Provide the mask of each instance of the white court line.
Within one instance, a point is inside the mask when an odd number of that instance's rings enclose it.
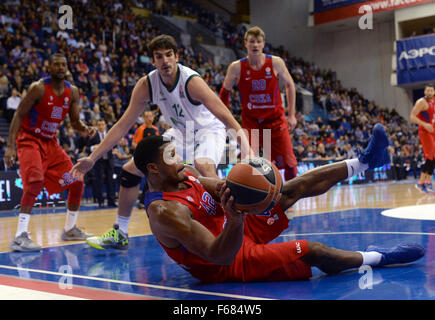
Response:
[[[205,295],[218,296],[229,298],[241,299],[250,300],[274,300],[272,299],[258,297],[230,294],[215,292],[210,292],[198,290],[178,288],[171,287],[165,286],[142,283],[131,282],[127,281],[117,280],[102,278],[80,275],[68,274],[44,270],[26,268],[9,266],[5,265],[0,265],[0,268],[19,271],[19,270],[31,272],[55,275],[62,277],[66,277],[79,278],[88,280],[92,280],[106,282],[129,285],[144,287],[162,290],[175,291],[179,292]]]
[[[353,232],[349,231],[350,232],[331,232],[317,233],[313,233],[287,234],[282,234],[278,236],[281,237],[287,237],[300,236],[321,235],[331,235],[350,234],[394,234],[415,235],[435,235],[435,233],[412,232],[393,232],[387,231],[389,232],[375,231],[357,231]]]

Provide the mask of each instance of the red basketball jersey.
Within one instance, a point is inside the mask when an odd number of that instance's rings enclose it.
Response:
[[[205,189],[197,178],[186,171],[188,178],[185,182],[189,187],[188,189],[176,192],[147,192],[145,200],[145,208],[148,209],[149,204],[157,200],[174,200],[187,206],[191,211],[193,215],[193,219],[205,226],[216,238],[222,232],[225,221],[224,211],[220,206]],[[187,270],[195,276],[203,271],[199,271],[203,265],[212,266],[217,266],[188,251],[183,246],[173,249],[168,248],[161,244],[163,248],[170,257],[182,267]],[[199,270],[191,270],[196,267]]]
[[[419,119],[423,121],[428,123],[432,123],[435,130],[435,99],[430,100],[430,101],[425,98],[424,98],[427,102],[429,106],[429,107],[427,110],[420,112],[417,116]],[[425,130],[422,126],[418,126]]]
[[[65,87],[63,94],[61,96],[57,96],[52,90],[50,78],[44,78],[45,88],[45,92],[41,102],[32,107],[29,113],[25,117],[22,122],[21,127],[23,129],[27,132],[39,138],[48,139],[54,138],[58,127],[62,122],[68,113],[71,105],[71,85],[68,81],[64,81]]]
[[[265,63],[260,70],[255,70],[249,66],[248,58],[244,58],[240,60],[241,70],[238,85],[240,93],[240,99],[242,107],[242,117],[246,117],[258,119],[276,118],[284,114],[284,109],[282,105],[281,94],[279,87],[279,81],[274,73],[271,55],[266,55]]]

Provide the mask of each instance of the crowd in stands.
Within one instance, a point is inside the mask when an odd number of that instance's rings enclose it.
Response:
[[[80,116],[87,124],[97,126],[97,121],[103,119],[109,128],[121,117],[128,105],[132,89],[139,78],[153,69],[146,48],[147,42],[160,33],[149,19],[135,16],[129,5],[141,6],[159,14],[192,16],[219,36],[225,39],[228,46],[238,45],[242,49],[244,29],[227,23],[217,15],[206,11],[190,1],[126,1],[108,0],[101,2],[83,0],[72,2],[73,13],[80,12],[80,19],[74,19],[74,30],[59,30],[57,22],[58,3],[25,0],[0,3],[0,112],[9,123],[21,99],[25,96],[27,87],[34,81],[47,76],[48,57],[54,52],[63,52],[68,60],[69,72],[68,79],[78,87],[80,92]],[[298,104],[298,124],[292,135],[294,150],[298,160],[336,160],[355,156],[358,149],[366,146],[373,124],[381,121],[386,127],[391,140],[392,165],[417,175],[416,170],[421,164],[421,152],[416,129],[396,112],[366,99],[355,89],[343,88],[333,71],[320,69],[317,65],[292,56],[282,48],[273,48],[268,42],[264,52],[281,56],[286,63],[295,83],[312,92],[315,104],[326,111],[327,117],[314,119],[303,113]],[[227,66],[214,64],[189,47],[180,45],[180,62],[196,70],[217,94],[223,82]],[[66,120],[64,125],[58,129],[57,140],[74,161],[91,153],[91,148],[88,138],[81,136],[70,127]],[[119,168],[132,154],[135,131],[146,121],[140,117],[128,134],[114,150],[114,167]],[[234,87],[231,97],[231,106],[234,116],[240,121],[240,104],[238,92]],[[162,135],[167,126],[159,121],[159,107],[152,105],[148,107],[156,112],[154,124]],[[4,148],[5,142],[0,139],[0,147]],[[395,178],[404,177],[396,173]],[[111,38],[114,30],[116,38]],[[91,173],[87,179],[93,180]]]
[[[433,27],[425,27],[421,32],[413,31],[410,36],[411,37],[421,36],[426,35],[435,34],[435,25],[431,26]]]

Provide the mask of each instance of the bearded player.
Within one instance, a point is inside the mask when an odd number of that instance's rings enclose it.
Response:
[[[18,156],[23,187],[23,192],[17,230],[15,237],[10,246],[11,250],[24,252],[39,251],[42,247],[30,239],[28,229],[30,217],[35,199],[44,187],[51,194],[68,190],[67,211],[65,226],[62,235],[62,240],[84,240],[90,236],[76,227],[83,189],[83,182],[72,178],[69,173],[73,166],[71,160],[57,142],[55,135],[57,129],[67,115],[69,115],[71,126],[79,132],[94,136],[96,129],[87,126],[79,119],[79,89],[64,79],[67,71],[67,61],[64,55],[57,53],[49,57],[49,69],[50,77],[42,79],[31,84],[27,94],[20,103],[11,123],[7,149],[5,153],[6,166],[11,167]]]

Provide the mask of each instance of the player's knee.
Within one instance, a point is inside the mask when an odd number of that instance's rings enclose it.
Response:
[[[24,186],[23,194],[21,202],[21,206],[24,207],[24,206],[28,206],[32,207],[35,201],[35,199],[39,194],[43,188],[44,185],[42,180],[36,180],[38,181],[34,181],[27,183],[25,187]]]
[[[120,185],[123,187],[128,188],[132,188],[137,186],[141,183],[142,177],[139,176],[131,173],[122,168],[120,175]]]

